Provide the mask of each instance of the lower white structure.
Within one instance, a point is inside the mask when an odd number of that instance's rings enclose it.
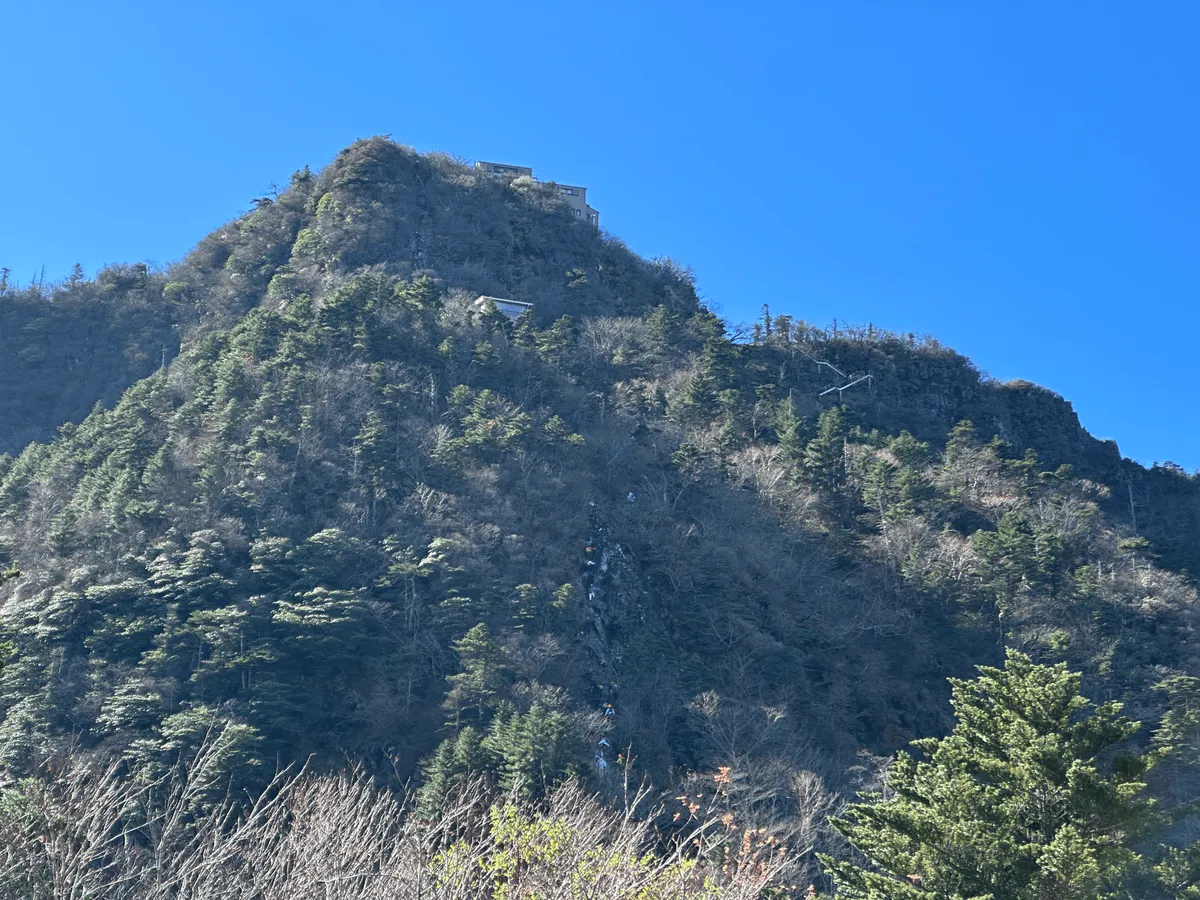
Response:
[[[525,312],[532,310],[534,304],[509,299],[480,295],[475,304],[477,310],[483,311],[489,303],[494,304],[497,310],[508,318],[516,319]]]

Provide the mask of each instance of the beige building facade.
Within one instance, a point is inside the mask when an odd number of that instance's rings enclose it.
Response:
[[[513,178],[523,176],[533,177],[533,168],[481,161],[476,163],[476,170],[494,178]]]
[[[594,227],[599,228],[599,212],[586,203],[586,188],[579,186],[564,185],[560,184],[557,186],[562,197],[570,209],[573,216],[585,220]]]
[[[587,222],[595,228],[599,229],[599,213],[586,202],[586,187],[574,185],[555,184],[573,217]],[[497,178],[514,178],[524,176],[533,177],[533,168],[485,161],[480,161],[475,164],[476,170],[490,177]]]

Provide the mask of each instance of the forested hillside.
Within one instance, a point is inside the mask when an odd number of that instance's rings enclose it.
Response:
[[[98,402],[111,407],[130,384],[149,374],[177,353],[182,310],[163,289],[166,280],[143,264],[107,267],[89,282],[78,267],[65,283],[49,290],[40,282],[20,289],[10,283],[10,271],[0,269],[0,452],[17,452],[32,441],[51,439],[60,425],[80,422]]]
[[[574,776],[606,798],[641,783],[724,798],[731,815],[809,850],[845,853],[826,816],[879,780],[883,759],[916,738],[946,734],[952,725],[947,678],[1001,663],[1008,648],[1082,672],[1085,693],[1157,724],[1176,696],[1156,686],[1200,671],[1195,571],[1200,567],[1200,482],[1168,465],[1145,471],[1084,432],[1065,400],[1028,383],[996,384],[936,341],[863,329],[819,329],[774,308],[742,330],[722,321],[700,301],[689,273],[669,260],[647,261],[570,217],[550,184],[484,179],[460,163],[377,139],[355,143],[321,173],[297,172],[289,189],[214,233],[165,273],[118,266],[48,291],[27,289],[0,298],[0,513],[0,762],[15,776],[34,772],[64,750],[118,760],[130,777],[160,777],[220,731],[220,752],[206,757],[214,792],[260,790],[282,764],[306,760],[319,772],[359,763],[377,783],[419,785],[419,814],[435,820],[468,775],[535,798]],[[529,301],[535,310],[515,322],[474,302],[480,293]],[[1195,776],[1179,767],[1151,787],[1178,800]],[[870,374],[840,395],[825,389]]]

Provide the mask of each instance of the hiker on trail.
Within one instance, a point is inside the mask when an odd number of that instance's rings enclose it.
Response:
[[[606,704],[605,706],[604,713],[605,717],[615,717],[615,710],[611,704]]]
[[[609,741],[605,738],[601,738],[598,745],[607,748],[610,746]]]

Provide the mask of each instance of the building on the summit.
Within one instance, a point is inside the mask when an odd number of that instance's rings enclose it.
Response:
[[[580,218],[597,228],[599,227],[598,219],[599,213],[586,202],[586,187],[574,186],[558,184],[560,194],[570,209],[573,216]]]
[[[533,177],[533,168],[481,161],[476,163],[475,169],[491,177],[500,178],[513,178],[523,176]]]
[[[559,193],[574,217],[587,222],[595,228],[599,228],[599,213],[586,202],[586,187],[574,185],[555,184]],[[476,170],[490,177],[497,178],[514,178],[524,176],[533,177],[533,169],[528,167],[481,161],[475,164]]]

